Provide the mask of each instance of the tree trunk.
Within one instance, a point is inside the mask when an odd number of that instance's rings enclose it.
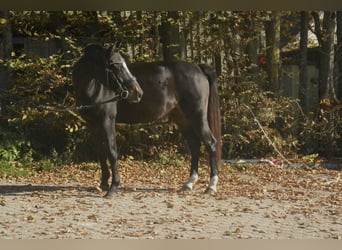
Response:
[[[64,11],[49,11],[50,17],[50,21],[47,28],[48,28],[49,31],[54,34],[61,35],[63,34],[62,29],[65,27],[66,23],[66,18],[64,13],[62,12]],[[65,52],[68,49],[63,39],[59,38],[55,38],[55,45],[58,52],[61,53]]]
[[[163,55],[165,61],[175,60],[180,58],[180,38],[179,27],[177,23],[179,16],[177,11],[168,11],[167,16],[162,19],[162,22],[160,31],[162,47]]]
[[[13,49],[12,32],[10,19],[10,15],[9,11],[1,11],[0,14],[0,20],[1,18],[3,24],[3,28],[1,33],[3,34],[3,45],[4,51],[3,49],[4,60],[6,61],[11,58]],[[3,77],[2,81],[0,81],[0,90],[7,91],[10,87],[10,82],[12,75],[12,73],[10,69],[1,65],[0,66],[0,74],[2,71]],[[7,101],[1,98],[0,99],[0,116],[7,116],[8,112],[6,108]]]
[[[153,49],[156,56],[156,57],[160,57],[161,52],[160,49],[160,38],[158,20],[158,12],[156,11],[154,11],[153,16],[153,21],[154,19],[153,26],[153,45]]]
[[[3,35],[4,51],[4,58],[7,59],[11,58],[11,52],[13,51],[12,34],[9,11],[1,11],[1,15],[0,18],[4,19],[3,20],[3,27],[2,31]]]
[[[201,30],[202,28],[200,23],[202,22],[200,21],[203,17],[204,14],[203,11],[196,11],[196,31],[195,40],[196,38],[195,45],[195,49],[197,53],[196,57],[193,59],[195,59],[200,62],[201,60],[202,62],[201,45]]]
[[[100,28],[99,21],[97,13],[97,11],[84,11],[83,14],[83,16],[89,20],[87,26],[87,32],[90,36],[91,37],[96,37],[100,36],[102,31]]]
[[[319,99],[320,101],[319,106],[322,111],[318,113],[318,121],[321,122],[326,111],[330,111],[326,104],[336,101],[336,97],[334,85],[334,50],[335,12],[328,11],[324,11],[323,24],[321,28],[320,26],[318,18],[314,18],[315,22],[315,31],[319,41],[321,50],[320,55],[319,87]],[[322,140],[319,141],[320,147],[325,156],[329,158],[333,151],[333,147],[332,142],[336,140],[332,137],[334,136],[331,132],[330,135],[325,135]],[[333,117],[329,117],[328,122],[329,127],[324,130],[333,131],[336,123],[335,119]],[[326,131],[321,131],[322,134],[326,134]],[[315,13],[314,17],[318,15]]]
[[[258,52],[258,48],[260,43],[258,35],[257,26],[256,28],[255,20],[252,18],[246,18],[245,21],[248,28],[249,26],[250,30],[251,31],[247,33],[252,36],[248,38],[245,38],[249,40],[246,50],[248,56],[249,62],[250,62],[252,66],[250,71],[252,75],[257,76],[259,69],[257,66],[258,64],[258,59],[259,57]]]
[[[181,20],[181,32],[179,34],[179,47],[180,59],[185,60],[187,55],[186,46],[186,39],[188,35],[188,31],[186,27],[186,22],[185,13],[183,13],[183,16]]]
[[[335,24],[334,17],[335,13],[330,11],[325,11],[324,13],[322,35],[322,48],[320,58],[320,70],[319,93],[319,99],[321,100],[325,98],[336,99],[334,84],[334,36]]]
[[[220,76],[222,72],[222,63],[221,50],[220,46],[216,46],[218,47],[213,48],[214,52],[213,59],[215,70],[217,76]],[[216,35],[219,31],[220,32],[219,28],[215,25],[214,24],[218,23],[217,17],[218,15],[222,15],[222,13],[217,12],[216,15],[213,13],[210,14],[210,24],[209,22],[210,33],[215,37],[215,33]],[[214,40],[218,38],[216,38],[211,37],[211,41],[209,41],[213,43],[218,43],[221,41]]]
[[[266,90],[274,91],[274,93],[278,93],[279,87],[279,73],[280,59],[279,55],[280,49],[279,51],[280,37],[280,11],[272,11],[270,18],[270,20],[265,22],[266,44],[267,69],[269,84],[269,86],[266,86]]]
[[[299,85],[299,92],[298,94],[301,106],[305,114],[306,114],[308,110],[307,103],[307,94],[308,78],[307,57],[308,32],[308,24],[309,16],[308,12],[304,11],[303,11],[299,14],[301,15],[300,30],[300,55],[299,76],[300,80]]]
[[[336,33],[337,37],[337,54],[336,52],[338,70],[337,71],[338,78],[337,79],[337,97],[341,102],[342,100],[342,11],[337,11],[336,19],[337,29]]]

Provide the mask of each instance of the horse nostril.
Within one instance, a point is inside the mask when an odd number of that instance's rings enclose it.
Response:
[[[136,86],[136,90],[137,96],[139,99],[143,96],[143,92],[141,88],[138,86]]]

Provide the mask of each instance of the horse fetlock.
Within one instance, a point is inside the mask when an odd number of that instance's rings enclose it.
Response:
[[[180,190],[180,191],[189,192],[187,191],[192,191],[192,185],[190,185],[187,183],[185,183]]]
[[[193,173],[195,174],[192,174],[189,178],[188,182],[184,184],[183,189],[184,190],[192,190],[193,188],[193,187],[198,180],[199,178],[197,173]]]
[[[212,194],[217,192],[217,187],[218,179],[219,179],[217,175],[216,175],[212,177],[211,177],[209,185],[206,190],[205,193],[210,194]]]

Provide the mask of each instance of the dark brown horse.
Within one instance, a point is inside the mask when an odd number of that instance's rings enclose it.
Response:
[[[119,52],[117,44],[112,44],[107,46],[91,45],[85,48],[84,54],[73,67],[72,78],[75,89],[76,97],[76,104],[81,115],[86,121],[92,133],[96,139],[96,143],[95,148],[97,151],[101,166],[102,172],[102,178],[101,187],[108,190],[109,169],[108,171],[107,160],[110,162],[112,174],[112,182],[107,194],[109,196],[116,192],[120,179],[117,168],[117,149],[115,137],[115,120],[117,112],[117,100],[126,99],[128,103],[140,102],[143,93],[138,82],[129,70],[125,61]]]
[[[137,123],[152,122],[167,116],[178,125],[187,142],[191,152],[191,167],[189,181],[183,185],[184,189],[191,190],[198,179],[198,163],[200,155],[200,148],[202,141],[205,145],[209,156],[210,174],[209,185],[205,192],[212,193],[217,192],[218,172],[218,165],[221,155],[221,130],[219,104],[215,72],[208,66],[203,64],[199,65],[180,61],[173,62],[136,63],[128,65],[129,71],[133,74],[144,93],[139,103],[131,103],[130,98],[113,103],[106,103],[95,108],[85,109],[81,113],[89,123],[95,133],[104,133],[103,127],[110,132],[105,132],[114,138],[114,121],[121,123]],[[114,180],[108,194],[116,190],[119,183],[119,177],[116,166],[116,151],[115,141],[113,149],[102,150],[100,159],[102,172],[102,180],[101,184],[103,188],[108,187],[108,180],[110,173],[106,161],[107,157],[111,160],[112,175]],[[87,69],[79,64],[77,74],[74,70],[74,81],[77,75],[82,79]],[[142,95],[140,89],[135,86],[132,96]],[[84,100],[84,94],[76,90],[77,100]],[[111,97],[100,97],[95,102],[102,102]],[[90,64],[99,64],[93,59],[85,61]],[[80,82],[76,80],[75,83],[87,85],[86,81]],[[78,101],[78,104],[89,104],[82,101]],[[109,138],[105,145],[111,145]],[[108,119],[107,125],[102,124]],[[104,84],[102,79],[98,84]],[[114,157],[108,157],[111,153]],[[102,69],[103,75],[106,70]]]

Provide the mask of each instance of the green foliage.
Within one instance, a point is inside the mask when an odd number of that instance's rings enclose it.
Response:
[[[32,163],[33,159],[33,153],[34,151],[30,143],[23,134],[18,134],[2,125],[0,125],[1,130],[0,131],[0,177],[13,176],[22,176],[28,174],[29,170],[25,167]]]
[[[56,160],[52,159],[53,160],[47,159],[42,159],[37,162],[36,163],[34,167],[35,171],[40,172],[44,171],[48,172],[52,172],[57,169],[58,165],[56,164]]]
[[[74,157],[74,151],[80,141],[77,137],[80,133],[84,133],[85,124],[73,113],[64,110],[64,107],[71,107],[75,103],[73,89],[71,82],[70,69],[74,59],[70,60],[66,59],[70,53],[69,49],[66,53],[54,55],[44,58],[23,54],[6,62],[5,66],[11,70],[13,76],[11,85],[12,87],[9,91],[2,93],[1,97],[6,100],[6,108],[8,115],[4,125],[10,129],[13,134],[21,135],[20,141],[9,141],[6,145],[2,142],[2,155],[8,158],[22,158],[19,153],[18,148],[23,146],[30,147],[30,157],[35,160],[42,159],[56,151],[59,155],[69,159]],[[73,46],[71,38],[69,43],[71,47]],[[74,54],[78,50],[73,50]]]
[[[5,160],[1,160],[0,158],[0,177],[4,177],[11,176],[13,177],[18,176],[25,176],[29,174],[31,172],[28,170],[29,169],[22,166],[22,163],[18,162],[9,162]]]
[[[315,163],[317,159],[319,156],[316,152],[315,154],[307,155],[303,156],[302,159],[303,161],[309,164],[311,164]]]
[[[0,159],[3,161],[8,161],[6,162],[15,161],[23,161],[28,162],[32,161],[32,148],[29,141],[25,140],[25,138],[21,135],[15,134],[10,132],[3,129],[2,129],[0,133]]]
[[[165,150],[161,150],[157,156],[156,163],[157,161],[158,165],[167,166],[180,167],[184,167],[185,158],[179,152],[177,148],[177,146],[175,146],[168,149],[169,150],[163,149]]]

